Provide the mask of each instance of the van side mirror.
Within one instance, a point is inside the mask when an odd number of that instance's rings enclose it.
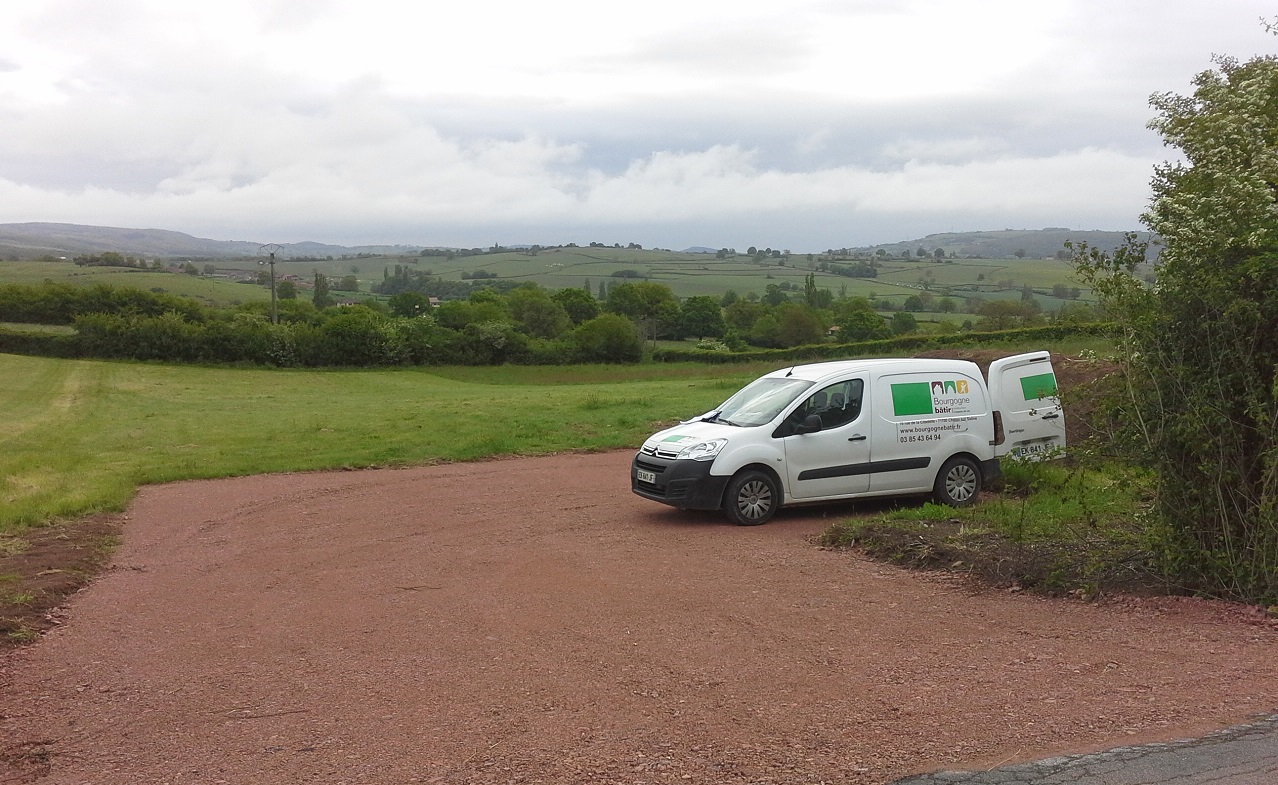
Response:
[[[804,420],[795,427],[794,434],[806,434],[818,432],[823,429],[823,423],[819,415],[815,414],[809,414]]]

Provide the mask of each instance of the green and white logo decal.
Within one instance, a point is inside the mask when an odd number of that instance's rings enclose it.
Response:
[[[1024,399],[1028,401],[1057,396],[1057,385],[1053,372],[1031,376],[1022,377],[1020,381]]]
[[[926,382],[915,382],[895,384],[890,385],[892,396],[894,415],[899,416],[907,416],[937,414],[957,415],[971,413],[971,401],[969,380],[964,379],[951,379]]]

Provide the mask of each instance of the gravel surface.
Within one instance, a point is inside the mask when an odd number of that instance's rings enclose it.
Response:
[[[880,783],[921,771],[985,767],[1042,756],[1184,737],[1244,720],[1278,707],[1278,635],[1264,619],[1236,606],[1192,600],[1126,600],[1095,604],[976,589],[947,576],[912,573],[811,545],[809,538],[853,505],[786,511],[765,527],[738,528],[711,514],[679,512],[632,496],[626,475],[631,453],[606,453],[379,471],[275,475],[144,488],[131,508],[112,568],[72,602],[43,641],[0,658],[0,783],[667,783]]]

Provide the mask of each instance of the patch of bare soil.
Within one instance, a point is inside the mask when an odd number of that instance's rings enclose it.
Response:
[[[83,783],[533,783],[883,783],[917,771],[987,766],[1049,754],[1180,737],[1223,726],[1278,707],[1278,633],[1238,606],[1167,598],[1089,603],[977,589],[948,575],[904,571],[854,554],[814,548],[810,539],[857,505],[789,510],[765,527],[735,528],[714,514],[682,513],[635,497],[628,490],[629,453],[604,453],[409,469],[253,477],[145,488],[134,503],[110,567],[37,644],[0,654],[0,782]]]
[[[26,530],[18,534],[0,536],[0,651],[35,640],[41,632],[58,623],[56,610],[69,596],[89,583],[108,561],[112,547],[116,545],[122,522],[120,516],[98,515],[74,521],[62,522]]]

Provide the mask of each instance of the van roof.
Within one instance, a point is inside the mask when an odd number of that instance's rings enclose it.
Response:
[[[977,378],[982,378],[978,366],[973,362],[964,360],[917,358],[869,358],[865,359],[847,360],[797,365],[781,369],[765,375],[771,377],[789,377],[818,382],[832,376],[863,371],[875,370],[890,372],[928,372],[943,373],[952,372],[961,373]]]

